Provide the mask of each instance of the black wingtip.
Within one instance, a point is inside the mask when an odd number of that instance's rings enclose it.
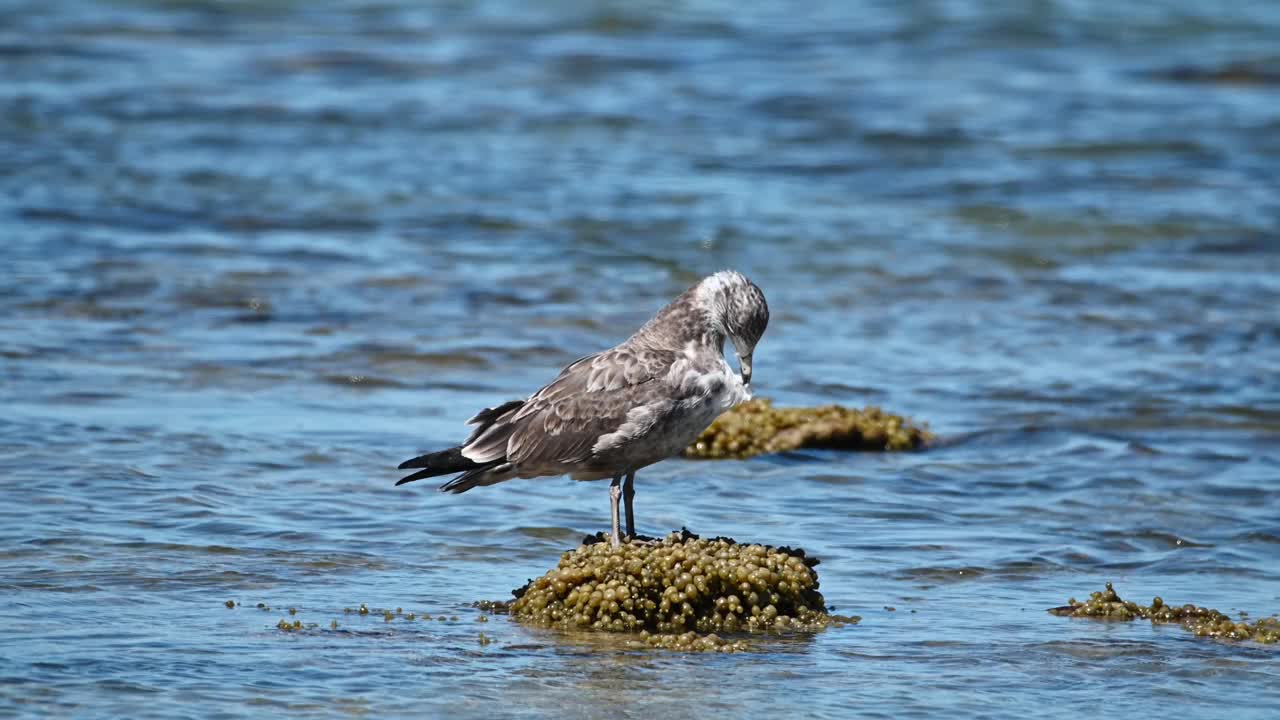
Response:
[[[418,456],[405,461],[398,465],[397,468],[401,470],[422,467],[427,460],[432,454],[427,454]]]
[[[419,479],[467,471],[472,471],[479,467],[487,467],[497,464],[498,461],[483,464],[479,464],[463,456],[461,445],[450,449],[418,456],[399,464],[398,469],[419,469],[419,471],[400,480],[397,485],[403,484]]]
[[[398,486],[424,478],[437,476],[441,473],[437,470],[425,469],[400,479],[395,485]]]

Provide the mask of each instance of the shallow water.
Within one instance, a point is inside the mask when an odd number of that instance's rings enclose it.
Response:
[[[1266,615],[1280,610],[1280,308],[1278,8],[1264,4],[1045,2],[996,11],[993,3],[821,3],[798,15],[789,4],[513,3],[281,2],[6,3],[0,10],[0,402],[0,713],[140,717],[272,715],[670,717],[806,715],[1072,717],[1088,713],[1268,717],[1280,699],[1276,648],[1200,640],[1175,627],[1071,621],[1043,611],[1113,581],[1121,595]],[[729,265],[749,273],[768,293],[774,320],[756,356],[756,390],[783,404],[874,404],[927,421],[944,440],[930,453],[885,455],[809,452],[737,462],[667,461],[639,475],[637,506],[642,531],[679,529],[801,546],[818,556],[826,601],[863,623],[730,656],[683,655],[522,628],[467,607],[475,599],[501,599],[607,520],[605,484],[521,481],[450,497],[423,483],[394,488],[399,460],[458,439],[472,411],[529,392],[572,358],[616,342],[697,277]],[[343,613],[361,604],[458,618],[428,621]],[[282,617],[317,626],[294,634],[275,629]]]

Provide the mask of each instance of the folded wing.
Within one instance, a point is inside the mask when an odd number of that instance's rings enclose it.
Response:
[[[601,437],[615,432],[628,421],[628,414],[643,406],[649,396],[655,393],[654,383],[666,375],[676,358],[672,352],[635,349],[622,346],[605,352],[584,357],[567,366],[555,380],[519,404],[512,403],[487,411],[482,424],[462,447],[463,456],[477,463],[501,461],[511,465],[515,476],[557,473],[589,459],[594,447]]]

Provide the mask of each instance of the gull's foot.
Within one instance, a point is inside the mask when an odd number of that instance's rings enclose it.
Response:
[[[621,543],[643,546],[655,545],[661,542],[661,538],[656,538],[642,535],[628,536],[623,536],[620,540],[615,538],[611,533],[601,531],[599,532],[585,536],[582,541],[582,545],[592,545],[600,543],[608,542],[615,548],[619,548]]]

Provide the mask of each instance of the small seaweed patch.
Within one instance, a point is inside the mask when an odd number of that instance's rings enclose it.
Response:
[[[361,602],[358,608],[346,607],[342,609],[344,615],[355,615],[370,619],[380,616],[385,624],[395,621],[413,622],[418,620],[429,621],[433,619],[430,614],[404,611],[400,606],[393,609],[372,608]],[[319,623],[304,623],[299,619],[281,619],[274,627],[283,632],[295,632],[303,630],[323,630]],[[331,619],[327,626],[330,631],[338,631],[341,626],[337,619]],[[229,600],[221,603],[230,610],[240,607],[240,602]],[[272,607],[260,601],[253,607],[264,612],[272,611]],[[285,608],[290,616],[298,616],[303,612],[295,606]],[[460,617],[440,615],[436,620],[458,622]],[[477,618],[477,622],[487,622],[488,618],[482,615]]]
[[[720,633],[778,633],[808,631],[858,622],[860,618],[828,614],[818,586],[817,561],[800,549],[739,543],[729,538],[702,539],[686,530],[653,542],[624,544],[616,550],[599,536],[589,537],[587,543],[562,555],[557,567],[513,592],[516,599],[508,603],[483,603],[476,606],[491,613],[507,612],[516,621],[562,630],[592,630],[634,634],[636,643],[663,648],[698,651],[739,651],[747,649],[745,641],[721,638]]]
[[[1274,616],[1250,622],[1244,619],[1234,620],[1218,610],[1189,604],[1178,606],[1168,605],[1157,595],[1149,606],[1121,599],[1108,581],[1103,591],[1092,592],[1088,600],[1083,602],[1071,598],[1065,606],[1052,608],[1047,611],[1058,616],[1089,618],[1099,620],[1118,621],[1149,620],[1154,624],[1178,624],[1195,635],[1229,641],[1252,641],[1269,644],[1280,642],[1280,619]]]
[[[932,441],[934,436],[927,428],[873,406],[861,410],[834,405],[811,408],[775,408],[769,399],[756,399],[738,406],[716,419],[684,453],[685,457],[708,459],[737,459],[804,448],[818,448],[869,451],[891,451],[919,449]]]

